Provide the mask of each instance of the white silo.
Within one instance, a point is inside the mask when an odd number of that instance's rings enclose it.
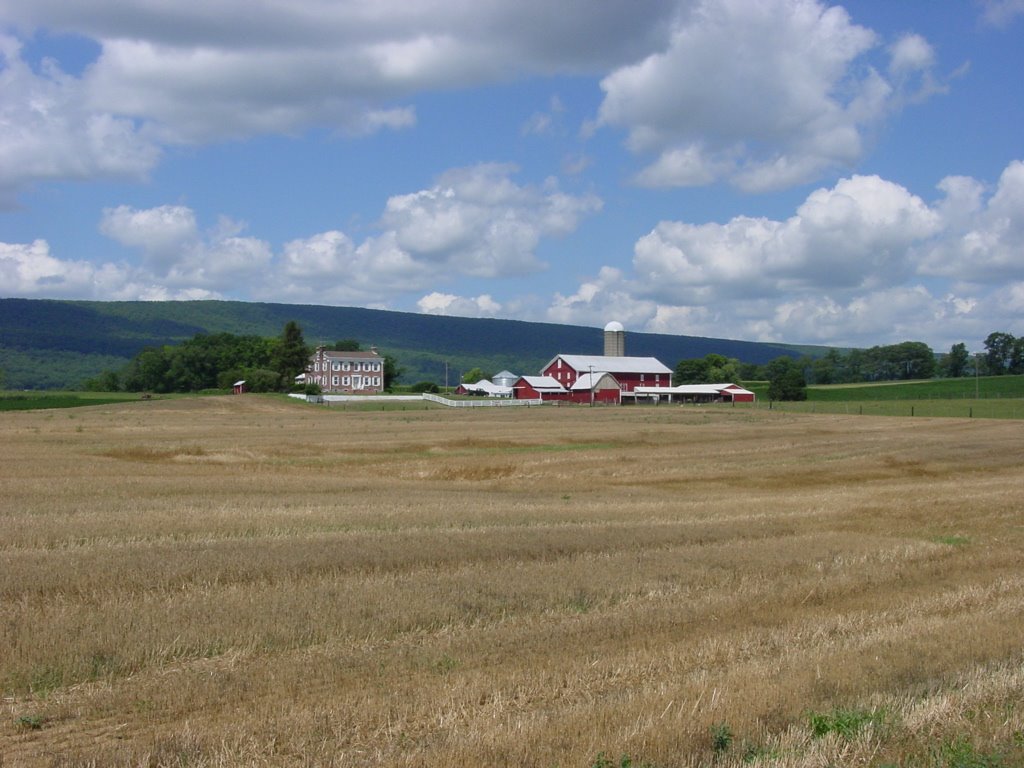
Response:
[[[616,321],[611,321],[604,327],[604,356],[617,357],[625,357],[625,334],[623,325]]]

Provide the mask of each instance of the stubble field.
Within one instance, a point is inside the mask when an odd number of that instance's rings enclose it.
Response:
[[[994,765],[1024,762],[1024,425],[1015,421],[883,418],[689,407],[557,408],[352,412],[248,396],[134,403],[0,415],[0,764],[6,766],[213,765],[462,766]]]

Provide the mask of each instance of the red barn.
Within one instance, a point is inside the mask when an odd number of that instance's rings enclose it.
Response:
[[[630,392],[638,386],[655,387],[671,387],[672,370],[653,357],[602,356],[594,355],[563,355],[555,356],[541,371],[542,375],[550,376],[568,390],[583,376],[593,374],[596,382],[599,374],[610,374],[618,384],[620,392]]]
[[[551,377],[543,376],[520,376],[513,385],[514,398],[519,399],[570,400],[570,394],[568,390]]]

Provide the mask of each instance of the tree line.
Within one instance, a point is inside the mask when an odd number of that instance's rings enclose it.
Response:
[[[953,344],[948,354],[936,355],[926,343],[911,341],[862,349],[830,349],[822,356],[781,357],[760,366],[715,354],[683,360],[676,365],[673,381],[677,384],[689,384],[761,381],[769,381],[768,397],[773,400],[801,400],[806,398],[806,385],[811,384],[833,384],[934,378],[938,377],[953,378],[982,375],[1024,374],[1024,337],[1017,338],[1007,332],[993,332],[984,340],[985,353],[971,356],[964,343]]]
[[[296,385],[295,378],[306,370],[313,350],[305,341],[301,327],[294,321],[288,321],[278,337],[268,338],[252,335],[236,335],[228,333],[198,334],[181,344],[147,347],[138,352],[124,368],[118,371],[107,370],[84,383],[84,388],[93,391],[119,391],[164,393],[230,389],[235,382],[244,380],[249,392],[286,392],[298,388],[311,394],[319,392],[316,384]],[[399,373],[395,360],[385,355],[383,368],[385,387],[389,387]],[[339,350],[359,350],[359,343],[352,339],[344,339],[327,348]]]

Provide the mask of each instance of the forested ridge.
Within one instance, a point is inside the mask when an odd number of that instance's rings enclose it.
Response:
[[[179,344],[199,334],[228,333],[241,336],[276,337],[289,319],[300,324],[308,344],[314,345],[344,338],[356,339],[366,347],[374,344],[394,358],[402,371],[401,382],[445,381],[446,367],[451,381],[456,383],[461,373],[476,367],[486,370],[533,374],[558,353],[601,354],[604,348],[601,328],[493,319],[449,317],[357,308],[220,301],[150,302],[96,302],[29,299],[0,299],[0,368],[5,372],[5,387],[17,389],[74,388],[105,370],[118,370],[145,348]],[[762,364],[781,355],[798,355],[809,348],[678,335],[627,332],[628,355],[657,357],[671,366],[681,359],[715,353]]]

